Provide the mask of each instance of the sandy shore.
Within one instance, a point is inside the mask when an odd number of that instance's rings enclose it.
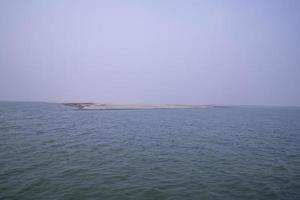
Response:
[[[82,110],[136,110],[155,109],[191,109],[204,108],[217,107],[219,106],[209,105],[189,105],[169,104],[108,104],[90,103],[64,103],[64,105],[73,107]]]

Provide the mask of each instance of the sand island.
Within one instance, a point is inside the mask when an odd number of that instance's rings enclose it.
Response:
[[[207,108],[218,107],[222,107],[224,106],[208,105],[192,105],[172,104],[110,104],[90,103],[64,103],[64,105],[76,108],[80,110],[137,110],[156,109],[194,109]]]

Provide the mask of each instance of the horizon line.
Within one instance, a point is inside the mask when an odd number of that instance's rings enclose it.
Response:
[[[239,107],[295,107],[300,108],[300,105],[281,105],[275,104],[277,105],[271,104],[268,105],[264,104],[232,104],[212,103],[195,104],[185,103],[111,103],[103,102],[105,103],[93,101],[52,101],[32,100],[1,100],[0,98],[0,102],[9,102],[14,103],[12,102],[19,103],[53,103],[57,104],[74,103],[86,103],[101,104],[120,105],[125,105],[123,104],[130,105],[190,105],[217,106]]]

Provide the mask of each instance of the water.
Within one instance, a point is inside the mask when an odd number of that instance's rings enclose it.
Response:
[[[10,103],[0,102],[0,199],[113,199],[242,199],[300,199],[300,108],[244,107],[174,110],[139,110],[117,111],[77,111],[59,104],[35,103]]]

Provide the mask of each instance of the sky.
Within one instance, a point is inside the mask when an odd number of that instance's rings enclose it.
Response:
[[[253,0],[249,1],[233,0],[208,1],[194,0],[106,0],[43,0],[0,0],[0,100],[28,101],[67,102],[135,103],[154,104],[207,104],[300,106],[300,0]]]

